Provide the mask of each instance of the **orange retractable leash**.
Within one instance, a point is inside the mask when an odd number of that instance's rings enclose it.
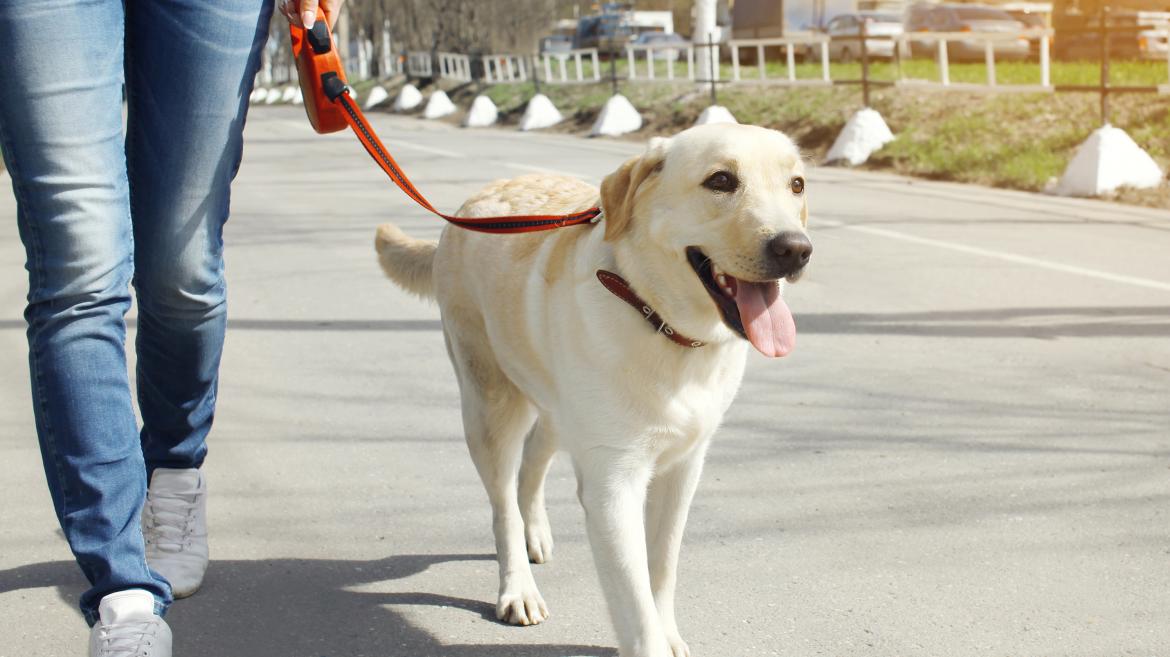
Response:
[[[350,126],[365,149],[379,166],[404,193],[425,209],[462,228],[485,233],[526,233],[596,222],[602,211],[597,207],[569,215],[531,215],[469,218],[452,216],[438,211],[411,182],[392,157],[350,95],[340,57],[334,46],[330,30],[334,18],[319,7],[317,20],[312,29],[290,26],[290,34],[293,53],[295,57],[307,115],[314,129],[321,134],[336,132]]]

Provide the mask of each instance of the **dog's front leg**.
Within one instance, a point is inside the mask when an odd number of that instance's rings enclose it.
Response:
[[[678,632],[674,609],[678,559],[688,512],[699,481],[708,442],[703,442],[681,461],[656,474],[650,485],[647,507],[646,528],[652,591],[665,633],[673,651],[673,657],[690,657],[689,648]]]
[[[573,454],[578,480],[578,495],[586,514],[587,529],[596,565],[620,644],[620,657],[672,657],[672,650],[666,639],[652,593],[647,562],[644,509],[652,459],[646,455],[608,447],[596,447]]]

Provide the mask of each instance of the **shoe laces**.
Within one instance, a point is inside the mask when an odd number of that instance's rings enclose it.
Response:
[[[159,618],[130,621],[111,624],[103,624],[99,630],[100,652],[100,657],[148,657],[159,626]]]
[[[169,552],[180,552],[190,544],[190,539],[194,529],[194,517],[199,493],[198,489],[160,492],[149,492],[146,504],[149,513],[143,529],[144,536],[148,548],[152,547]]]

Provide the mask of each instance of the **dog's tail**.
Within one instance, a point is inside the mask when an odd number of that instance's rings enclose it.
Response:
[[[438,244],[437,241],[415,239],[407,235],[393,224],[387,223],[378,227],[375,242],[379,262],[387,277],[404,289],[425,299],[432,299],[435,295],[433,279],[433,263]]]

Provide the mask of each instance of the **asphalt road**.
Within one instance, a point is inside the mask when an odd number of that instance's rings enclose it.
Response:
[[[809,178],[815,259],[810,274],[787,294],[800,328],[797,352],[779,363],[752,355],[744,387],[715,440],[684,543],[678,615],[696,657],[812,656],[953,657],[1166,657],[1170,651],[1170,213],[821,168]],[[553,616],[539,627],[514,629],[493,620],[496,579],[488,504],[461,439],[456,386],[444,352],[436,308],[403,295],[380,276],[371,248],[374,225],[391,218],[418,235],[435,235],[441,226],[389,186],[350,135],[313,136],[298,108],[256,108],[227,231],[231,321],[209,462],[213,562],[203,592],[174,606],[169,617],[182,657],[522,657],[613,656],[615,645],[589,554],[570,469],[562,457],[551,474],[549,501],[557,552],[536,574]],[[12,199],[0,194],[0,268],[0,435],[0,657],[81,655],[86,630],[73,602],[84,586],[53,519],[31,421],[22,312],[25,284]],[[488,180],[535,170],[567,171],[595,182],[640,148],[633,143],[458,128],[380,114],[374,121],[418,184],[439,206],[451,209]]]

